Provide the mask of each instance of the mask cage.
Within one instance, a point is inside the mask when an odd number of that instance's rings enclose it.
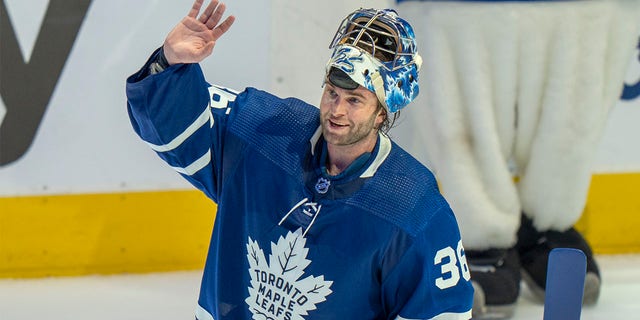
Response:
[[[387,18],[384,17],[385,12],[381,10],[376,10],[370,9],[365,11],[371,15],[362,15],[362,13],[354,13],[345,18],[340,25],[329,47],[331,49],[338,45],[346,44],[354,46],[371,55],[381,61],[386,70],[394,71],[405,66],[398,60],[402,56],[409,56],[412,62],[413,53],[404,53],[402,45],[403,40],[395,24]],[[356,14],[361,15],[354,18]],[[412,39],[405,39],[409,41]]]

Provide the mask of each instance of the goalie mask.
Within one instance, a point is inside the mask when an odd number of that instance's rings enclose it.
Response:
[[[334,85],[346,89],[353,90],[360,85],[375,93],[378,99],[388,112],[394,113],[409,104],[419,94],[418,73],[422,61],[417,51],[414,33],[409,23],[399,17],[394,10],[359,9],[352,13],[344,19],[337,31],[330,46],[333,51],[332,55],[326,66],[326,76],[328,81]]]

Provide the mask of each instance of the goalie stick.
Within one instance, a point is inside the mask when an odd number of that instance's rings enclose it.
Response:
[[[544,306],[544,320],[579,320],[581,313],[586,272],[586,256],[581,250],[569,248],[556,248],[550,252],[548,265]]]

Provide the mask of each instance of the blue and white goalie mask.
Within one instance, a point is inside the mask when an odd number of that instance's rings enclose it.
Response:
[[[413,30],[409,23],[399,17],[395,11],[390,9],[379,10],[375,9],[358,9],[345,18],[338,29],[329,47],[333,50],[332,56],[326,66],[326,77],[329,82],[339,87],[352,90],[360,85],[375,93],[378,99],[388,112],[394,113],[407,105],[419,95],[418,74],[422,61],[418,53]]]

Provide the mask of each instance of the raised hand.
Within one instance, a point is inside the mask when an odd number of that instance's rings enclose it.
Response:
[[[231,26],[235,20],[235,16],[230,16],[220,23],[226,8],[225,4],[216,0],[211,1],[202,13],[198,16],[204,0],[196,0],[188,14],[168,35],[163,45],[164,54],[169,64],[184,63],[198,63],[211,54],[216,42]]]

